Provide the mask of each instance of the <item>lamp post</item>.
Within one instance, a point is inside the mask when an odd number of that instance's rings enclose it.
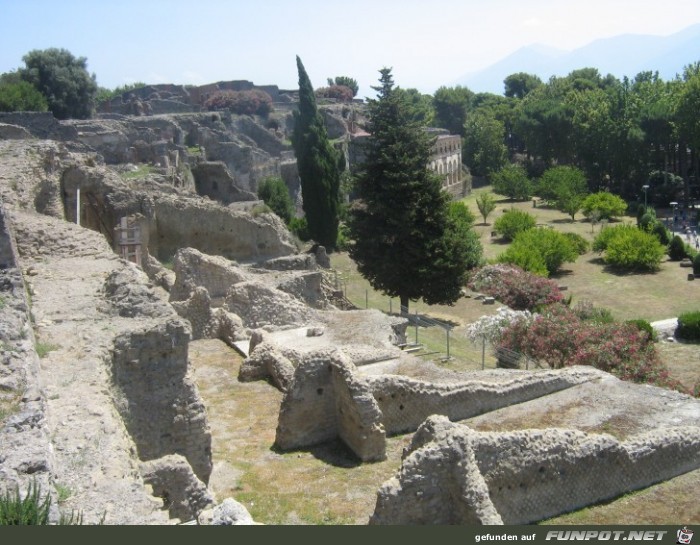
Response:
[[[679,203],[674,201],[669,203],[671,207],[672,205],[673,211],[673,225],[672,232],[675,232],[677,208],[678,204]]]
[[[642,188],[644,192],[645,196],[645,204],[644,202],[645,207],[644,209],[646,214],[647,208],[647,192],[650,186],[648,185],[643,185]]]

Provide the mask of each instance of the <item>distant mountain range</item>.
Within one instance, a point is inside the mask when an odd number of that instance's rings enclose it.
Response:
[[[538,75],[545,83],[552,76],[564,76],[576,69],[588,67],[597,68],[602,75],[612,74],[619,78],[626,76],[632,78],[642,71],[658,71],[662,79],[669,80],[682,73],[684,67],[689,64],[700,61],[700,23],[668,36],[638,35],[627,34],[604,39],[600,39],[573,51],[565,51],[537,44],[523,47],[500,61],[480,71],[465,74],[451,84],[466,86],[474,92],[490,92],[498,94],[504,94],[503,80],[509,75],[519,72],[524,72]]]

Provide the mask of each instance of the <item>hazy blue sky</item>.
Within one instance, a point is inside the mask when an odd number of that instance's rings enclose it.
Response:
[[[22,66],[22,56],[31,50],[62,46],[77,56],[87,57],[89,70],[95,73],[99,84],[110,88],[130,82],[200,84],[223,80],[247,79],[259,84],[276,84],[283,88],[297,88],[296,55],[301,57],[314,86],[322,86],[330,76],[347,75],[357,79],[361,87],[360,97],[368,95],[381,67],[392,66],[396,84],[430,93],[441,85],[448,85],[464,73],[484,68],[523,46],[537,43],[569,50],[597,39],[626,33],[668,35],[700,22],[700,0],[431,0],[254,0],[0,0],[0,73]]]

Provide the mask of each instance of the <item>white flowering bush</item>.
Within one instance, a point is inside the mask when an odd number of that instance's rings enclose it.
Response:
[[[484,339],[492,344],[497,344],[500,339],[503,332],[512,325],[519,322],[531,323],[534,319],[534,315],[528,311],[516,311],[506,307],[500,307],[495,315],[490,315],[484,316],[467,327],[466,335],[468,339],[474,342]]]

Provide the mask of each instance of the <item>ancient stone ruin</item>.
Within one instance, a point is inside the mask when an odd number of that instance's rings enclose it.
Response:
[[[385,459],[385,436],[415,431],[426,418],[433,414],[442,414],[454,420],[461,420],[506,406],[519,403],[599,378],[602,372],[587,367],[535,373],[481,373],[468,380],[443,384],[417,380],[397,375],[362,375],[354,364],[339,351],[323,351],[305,356],[295,370],[281,407],[275,445],[283,449],[304,448],[339,436],[363,462]]]
[[[100,118],[57,122],[49,113],[0,114],[0,486],[0,490],[37,484],[55,498],[60,488],[72,491],[60,509],[81,511],[86,523],[129,524],[254,524],[247,510],[232,498],[215,498],[210,485],[213,463],[210,417],[191,374],[190,340],[219,339],[244,354],[239,382],[266,380],[283,393],[275,434],[275,450],[302,450],[339,438],[362,463],[385,459],[389,437],[416,432],[398,474],[380,488],[372,524],[469,523],[529,523],[615,496],[700,467],[700,402],[673,392],[621,382],[606,373],[585,367],[553,371],[496,370],[465,373],[446,372],[403,351],[409,321],[374,310],[353,310],[334,284],[324,248],[303,253],[281,220],[261,207],[256,195],[259,182],[270,174],[283,177],[292,196],[299,194],[299,180],[288,138],[293,125],[294,93],[266,86],[276,105],[268,119],[201,110],[205,98],[221,88],[253,89],[249,81],[192,88],[153,85],[105,104]],[[352,166],[363,135],[354,105],[335,104],[322,109],[330,133]],[[460,143],[449,135],[440,135],[432,164],[455,195],[467,190],[468,181],[459,168]],[[594,432],[613,419],[625,423],[626,436],[617,438]],[[558,426],[537,424],[559,417]]]
[[[529,430],[500,433],[475,431],[467,426],[451,423],[447,418],[435,416],[428,419],[415,434],[397,475],[382,486],[378,493],[377,504],[369,524],[527,524],[580,508],[665,480],[700,467],[700,428],[689,426],[650,432],[622,442],[609,435],[599,435],[564,429]]]

